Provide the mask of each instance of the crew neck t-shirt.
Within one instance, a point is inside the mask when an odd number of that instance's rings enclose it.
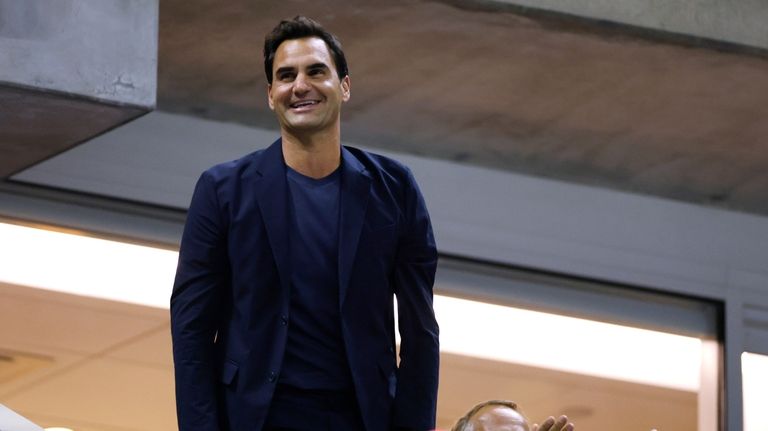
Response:
[[[279,383],[305,389],[348,390],[353,387],[341,331],[339,296],[338,263],[341,169],[321,179],[308,177],[286,166],[289,195],[290,219],[289,243],[291,260],[291,289],[287,344]]]

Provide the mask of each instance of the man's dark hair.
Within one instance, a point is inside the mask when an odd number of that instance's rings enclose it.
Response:
[[[348,75],[348,69],[346,59],[339,40],[332,34],[326,30],[317,22],[307,17],[301,16],[297,16],[290,20],[283,20],[265,37],[264,50],[264,63],[265,71],[268,83],[271,84],[273,80],[273,65],[275,54],[281,43],[287,40],[298,39],[308,37],[317,37],[323,40],[327,46],[332,56],[339,78],[341,79]]]

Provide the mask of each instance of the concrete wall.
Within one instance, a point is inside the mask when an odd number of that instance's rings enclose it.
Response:
[[[768,2],[761,0],[583,0],[497,0],[498,2],[565,13],[585,17],[616,22],[653,29],[735,43],[768,50]]]
[[[158,14],[158,0],[0,0],[0,82],[74,94],[107,101],[154,108],[156,97]]]

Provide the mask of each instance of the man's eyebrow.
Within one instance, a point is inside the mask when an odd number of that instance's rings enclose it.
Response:
[[[295,67],[286,66],[278,68],[275,72],[275,75],[277,75],[281,73],[293,71],[295,70]]]
[[[316,62],[318,63],[314,63],[308,66],[307,69],[315,69],[322,68],[329,69],[328,65],[322,62]]]

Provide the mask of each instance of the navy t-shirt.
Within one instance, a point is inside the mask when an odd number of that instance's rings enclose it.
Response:
[[[347,390],[353,387],[341,332],[341,323],[339,305],[338,250],[340,199],[340,169],[320,180],[302,175],[287,166],[287,175],[290,197],[291,228],[289,234],[291,265],[291,285],[290,310],[287,344],[279,382],[300,388],[315,389]]]

